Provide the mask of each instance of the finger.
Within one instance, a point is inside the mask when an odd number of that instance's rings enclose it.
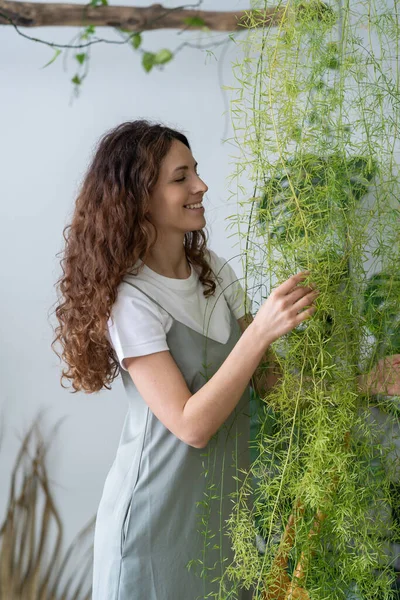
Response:
[[[319,295],[319,291],[312,288],[313,287],[307,286],[297,286],[287,295],[291,302],[294,304],[301,298],[305,296],[313,293],[315,298]]]
[[[293,308],[296,312],[308,306],[313,305],[313,304],[316,299],[318,295],[318,292],[313,291],[301,297],[298,301],[294,303]]]
[[[389,386],[386,392],[388,396],[398,396],[400,393],[400,387],[398,386]]]
[[[396,364],[400,362],[400,354],[394,354],[383,357],[376,362],[379,364],[387,363]]]
[[[281,284],[274,290],[276,294],[282,295],[286,295],[299,283],[304,280],[310,275],[310,271],[305,271],[296,274],[292,276],[287,280]]]
[[[312,306],[297,314],[294,320],[295,320],[295,326],[299,325],[301,323],[305,320],[312,317],[316,310],[316,306]]]

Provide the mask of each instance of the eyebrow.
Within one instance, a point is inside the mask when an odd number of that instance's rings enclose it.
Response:
[[[173,172],[174,174],[175,172],[176,171],[181,170],[185,169],[183,170],[188,170],[189,168],[189,166],[185,165],[181,165],[183,166],[176,167]],[[196,161],[194,166],[195,168],[199,165],[198,164]]]

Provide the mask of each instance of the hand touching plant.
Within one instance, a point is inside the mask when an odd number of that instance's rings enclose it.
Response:
[[[306,319],[313,315],[316,309],[313,303],[320,292],[311,286],[298,285],[309,276],[309,272],[305,271],[292,276],[272,291],[267,299],[258,311],[254,321],[258,326],[262,336],[271,343],[290,331]]]
[[[360,388],[364,392],[368,392],[371,394],[383,394],[389,396],[400,396],[400,354],[395,354],[380,359],[374,366],[369,373],[360,376],[358,380]]]

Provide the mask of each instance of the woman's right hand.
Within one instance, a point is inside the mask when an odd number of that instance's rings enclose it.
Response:
[[[292,276],[272,291],[266,301],[262,304],[255,317],[253,322],[263,339],[267,341],[268,345],[293,329],[302,322],[314,314],[316,308],[313,303],[320,292],[311,286],[298,285],[309,276],[309,271],[298,273]]]

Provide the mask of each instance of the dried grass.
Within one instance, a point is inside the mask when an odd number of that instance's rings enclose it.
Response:
[[[94,517],[73,541],[62,557],[63,526],[52,496],[45,461],[48,447],[44,442],[36,420],[23,439],[12,473],[9,498],[5,518],[0,530],[0,600],[90,600],[91,594],[92,545],[87,543],[93,531]]]

